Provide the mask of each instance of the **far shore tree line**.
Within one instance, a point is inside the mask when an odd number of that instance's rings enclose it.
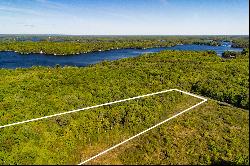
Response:
[[[232,37],[214,36],[216,37],[196,36],[170,36],[166,37],[162,36],[148,36],[150,37],[143,36],[131,37],[127,36],[123,37],[83,37],[51,36],[53,37],[43,36],[39,37],[33,36],[13,36],[8,37],[0,37],[0,51],[14,51],[23,54],[38,53],[56,55],[72,55],[86,53],[90,52],[111,50],[115,49],[132,48],[143,49],[155,47],[169,47],[181,44],[194,44],[203,45],[220,46],[222,41],[232,42],[232,47],[249,48],[249,42],[248,37],[237,37],[239,38]]]

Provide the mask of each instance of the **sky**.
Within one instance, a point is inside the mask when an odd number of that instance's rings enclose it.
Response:
[[[249,35],[249,0],[0,0],[0,34],[57,34],[80,35]]]

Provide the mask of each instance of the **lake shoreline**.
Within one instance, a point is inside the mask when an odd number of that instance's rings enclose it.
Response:
[[[51,54],[47,53],[33,52],[29,52],[27,53],[21,52],[14,50],[0,50],[0,54],[2,52],[12,52],[17,53],[21,55],[28,55],[32,54],[41,55],[47,56],[45,55],[52,56],[73,56],[78,55],[91,53],[104,52],[116,50],[132,49],[147,50],[145,49],[158,48],[170,48],[178,45],[179,44],[172,46],[161,47],[163,46],[144,47],[142,48],[131,47],[127,48],[117,48],[102,50],[87,51],[73,54],[56,54],[58,53]]]
[[[158,53],[165,50],[170,50],[175,51],[173,50],[186,51],[205,51],[203,52],[211,51],[218,55],[216,56],[222,57],[222,53],[226,51],[235,51],[240,52],[243,50],[239,48],[233,48],[225,46],[213,46],[203,45],[187,44],[183,45],[179,44],[174,46],[168,47],[163,47],[141,48],[127,48],[117,49],[103,50],[81,53],[77,54],[65,55],[59,55],[39,53],[21,54],[16,51],[7,50],[0,52],[0,68],[7,68],[11,69],[16,68],[29,68],[33,66],[48,66],[52,67],[59,66],[72,66],[83,67],[99,63],[105,61],[112,61],[125,58],[134,57],[147,53]]]
[[[100,50],[96,51],[97,50],[91,51],[83,52],[72,54],[56,54],[58,53],[51,54],[47,53],[33,52],[29,52],[27,53],[21,52],[14,50],[0,50],[0,54],[2,52],[12,52],[17,53],[21,55],[28,55],[33,54],[37,55],[52,56],[73,56],[78,55],[91,53],[104,52],[116,50],[134,49],[144,50],[148,49],[157,48],[171,48],[176,46],[189,45],[206,46],[219,47],[222,45],[216,46],[214,46],[206,44],[175,44],[177,45],[163,47],[161,46],[146,47],[140,48],[142,47],[139,47],[135,48],[137,47],[121,48],[117,48]],[[228,48],[240,49],[244,49],[241,47],[230,47]]]

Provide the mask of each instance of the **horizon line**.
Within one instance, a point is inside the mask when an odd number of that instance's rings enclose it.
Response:
[[[8,33],[4,34],[6,33],[1,34],[0,32],[0,35],[31,35],[45,35],[62,36],[249,36],[249,34],[170,34],[149,34],[131,34],[59,34],[61,33],[57,34],[56,33],[48,34],[50,33],[46,34],[47,33],[41,34],[25,33]]]

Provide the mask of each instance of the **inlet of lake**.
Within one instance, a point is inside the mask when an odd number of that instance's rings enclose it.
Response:
[[[220,46],[196,45],[191,44],[189,45],[178,45],[171,47],[162,47],[143,49],[123,49],[113,50],[98,52],[93,52],[76,55],[64,56],[38,54],[21,55],[15,52],[0,52],[0,68],[6,68],[10,69],[21,68],[28,68],[34,66],[44,66],[55,67],[57,64],[61,66],[76,66],[80,67],[98,63],[104,61],[111,61],[131,57],[135,57],[147,53],[154,53],[159,52],[165,50],[180,50],[199,51],[214,50],[220,57],[224,51],[230,51],[238,51],[236,52],[242,51],[242,48],[232,48],[230,44],[226,43]]]

